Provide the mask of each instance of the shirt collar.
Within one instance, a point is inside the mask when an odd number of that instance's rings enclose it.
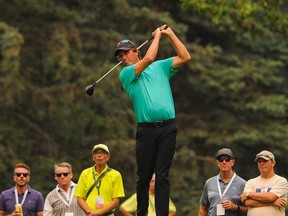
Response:
[[[101,171],[102,172],[98,174],[98,172],[97,174],[95,167],[96,169],[96,163],[93,167],[93,172],[94,176],[100,175],[98,176],[102,175],[102,173],[106,172],[107,168],[108,170],[108,165],[106,164],[105,168]]]
[[[75,187],[76,184],[72,181],[71,180],[70,188],[71,190],[74,186]],[[64,190],[59,187],[59,184],[56,185],[56,190],[59,191]]]

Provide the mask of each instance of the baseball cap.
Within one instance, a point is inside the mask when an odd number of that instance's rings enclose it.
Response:
[[[137,49],[134,43],[131,41],[127,39],[123,39],[125,40],[121,40],[117,45],[117,47],[114,53],[114,56],[118,56],[120,50],[129,50],[134,48]]]
[[[227,148],[223,148],[219,150],[218,151],[216,155],[216,159],[217,158],[222,155],[227,155],[231,157],[232,158],[234,158],[233,151],[232,153],[231,149]]]
[[[104,144],[98,144],[94,146],[92,150],[92,155],[97,149],[101,149],[105,151],[109,154],[110,154],[108,147]]]
[[[261,158],[262,158],[268,161],[269,160],[275,160],[275,158],[273,154],[269,151],[265,150],[262,151],[256,155],[255,161],[256,163],[258,159]]]

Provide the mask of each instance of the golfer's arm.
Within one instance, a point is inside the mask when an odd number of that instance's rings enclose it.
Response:
[[[206,205],[201,204],[199,208],[198,216],[207,216],[208,214],[208,206]]]
[[[152,42],[145,55],[140,61],[135,64],[134,70],[135,76],[139,76],[142,71],[149,65],[154,61],[157,55],[159,46],[159,43],[161,36],[160,30],[158,30],[158,31],[154,36],[154,38]]]
[[[173,64],[173,68],[178,68],[191,59],[191,57],[188,51],[184,45],[170,28],[167,29],[168,34],[167,35],[170,40],[171,41],[174,48],[177,54],[177,55],[174,59]]]

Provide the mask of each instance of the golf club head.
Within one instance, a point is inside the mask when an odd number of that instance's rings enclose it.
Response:
[[[93,94],[94,88],[94,84],[92,85],[90,85],[86,87],[86,94],[90,96],[94,95]]]

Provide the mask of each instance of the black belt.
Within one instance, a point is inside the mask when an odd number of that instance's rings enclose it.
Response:
[[[102,215],[104,216],[108,216],[114,213],[112,210],[111,212],[109,212]]]
[[[165,126],[170,124],[176,122],[174,117],[173,119],[169,119],[155,122],[144,122],[138,123],[138,127],[153,127],[157,128]]]

